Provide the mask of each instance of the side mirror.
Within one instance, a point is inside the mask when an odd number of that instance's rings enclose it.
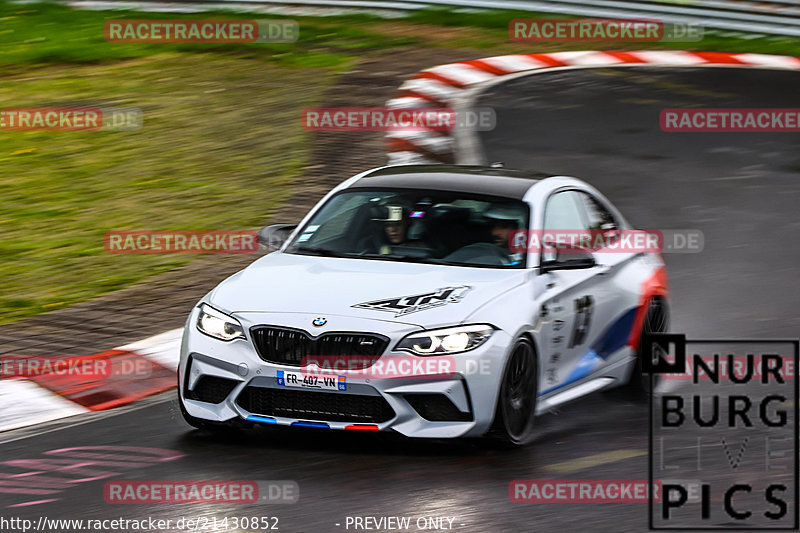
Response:
[[[575,247],[559,247],[556,251],[554,258],[542,261],[540,267],[541,273],[559,270],[585,269],[594,267],[597,263],[593,254],[587,250],[582,248],[576,248]]]
[[[276,250],[280,249],[287,239],[297,226],[298,225],[284,224],[276,224],[262,228],[258,233],[259,244],[263,245],[268,248]]]

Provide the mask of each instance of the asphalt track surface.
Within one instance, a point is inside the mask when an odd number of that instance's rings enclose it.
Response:
[[[647,479],[648,419],[646,406],[624,397],[595,395],[540,418],[537,442],[522,450],[501,450],[473,441],[415,441],[395,436],[313,430],[262,428],[254,432],[216,436],[192,430],[182,422],[169,393],[126,408],[0,435],[0,517],[98,519],[165,519],[258,516],[278,516],[279,531],[347,531],[347,516],[411,516],[413,532],[418,517],[453,517],[452,531],[646,531],[648,505],[641,503],[518,504],[508,500],[509,482],[529,478]],[[732,69],[599,69],[562,71],[525,77],[495,87],[477,102],[497,109],[498,128],[481,136],[489,160],[583,177],[601,189],[639,228],[699,229],[705,233],[703,253],[667,255],[672,293],[672,329],[692,337],[796,337],[800,328],[800,315],[797,310],[798,206],[800,199],[800,137],[796,134],[716,134],[662,133],[657,118],[664,107],[796,107],[800,76],[796,73]],[[300,502],[283,505],[109,505],[103,498],[104,481],[117,480],[294,480],[299,486]],[[173,450],[174,459],[156,464],[136,460],[137,452],[100,465],[57,462],[49,451],[78,446],[133,446]],[[47,491],[40,494],[6,492],[11,478],[22,473],[40,478]]]

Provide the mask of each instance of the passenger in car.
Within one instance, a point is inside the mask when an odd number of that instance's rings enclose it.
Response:
[[[498,206],[492,208],[483,215],[490,221],[491,229],[491,242],[507,251],[510,249],[510,239],[513,233],[519,229],[519,213],[511,209],[507,209],[502,206]]]

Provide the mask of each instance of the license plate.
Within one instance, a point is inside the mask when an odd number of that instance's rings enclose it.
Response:
[[[346,376],[330,376],[324,375],[304,374],[296,372],[278,370],[277,373],[277,384],[281,386],[316,389],[346,391]]]

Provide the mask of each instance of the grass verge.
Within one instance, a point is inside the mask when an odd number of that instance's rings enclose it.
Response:
[[[238,57],[173,53],[108,64],[42,68],[26,78],[0,79],[0,107],[17,105],[23,94],[25,106],[77,105],[136,106],[144,112],[144,127],[139,131],[57,132],[0,132],[0,250],[3,287],[0,297],[0,317],[6,322],[87,299],[129,285],[148,276],[188,263],[193,255],[110,255],[103,250],[103,234],[115,229],[190,230],[256,229],[288,196],[310,153],[297,117],[302,108],[314,105],[336,77],[326,70],[289,68]]]

